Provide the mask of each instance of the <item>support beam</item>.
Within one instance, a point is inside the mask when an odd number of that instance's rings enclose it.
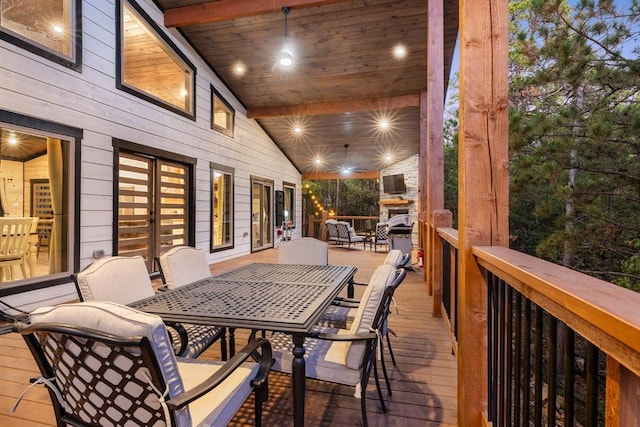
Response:
[[[349,179],[380,179],[380,171],[363,171],[361,172],[353,172],[347,175],[345,175],[339,172],[329,172],[307,173],[302,175],[302,178],[308,180],[331,180],[342,179],[340,180]]]
[[[220,0],[195,5],[179,7],[166,10],[164,16],[164,23],[166,28],[175,27],[182,27],[191,25],[209,23],[267,14],[280,13],[284,5],[292,9],[313,7],[342,2],[346,0]]]
[[[444,87],[444,6],[443,1],[428,1],[427,34],[427,78],[426,85],[428,97],[424,106],[426,110],[426,182],[430,183],[424,188],[426,199],[426,218],[429,223],[426,229],[426,240],[429,247],[435,243],[435,224],[431,223],[433,212],[444,209],[444,104],[445,100]],[[431,295],[434,295],[434,267],[430,261],[426,266],[425,271],[427,286]],[[439,259],[434,257],[436,248],[431,247],[427,248],[427,259],[435,261]],[[433,315],[439,314],[440,306],[434,297]]]
[[[482,414],[487,408],[487,344],[487,290],[482,271],[471,251],[474,245],[508,246],[508,216],[509,210],[508,187],[508,0],[459,0],[460,33],[459,152],[458,178],[459,182],[459,222],[459,289],[458,302],[460,309],[458,319],[458,425],[462,427],[482,425]]]
[[[355,100],[336,102],[319,103],[292,105],[257,107],[249,108],[247,112],[247,117],[253,119],[276,117],[326,115],[340,114],[350,112],[387,111],[408,108],[419,107],[419,94],[414,95],[409,95],[371,99]]]

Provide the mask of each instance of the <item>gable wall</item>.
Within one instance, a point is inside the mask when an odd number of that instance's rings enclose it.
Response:
[[[0,39],[0,109],[6,110],[83,129],[84,137],[82,144],[80,238],[81,268],[89,264],[94,250],[101,250],[110,255],[112,246],[113,164],[112,138],[117,138],[186,156],[197,158],[196,183],[196,246],[206,250],[210,263],[250,253],[250,174],[274,180],[276,189],[282,189],[282,181],[297,183],[296,212],[301,212],[300,175],[255,121],[246,118],[245,110],[174,29],[167,32],[173,41],[196,67],[196,122],[117,89],[115,76],[116,64],[115,4],[111,1],[90,0],[82,2],[83,52],[82,72],[76,72]],[[209,161],[235,168],[235,249],[209,254],[210,202]],[[211,83],[236,110],[235,137],[231,138],[210,129],[210,87]],[[139,0],[139,4],[162,27],[163,16],[152,2]]]

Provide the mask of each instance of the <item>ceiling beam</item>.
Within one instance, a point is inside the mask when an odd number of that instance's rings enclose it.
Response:
[[[338,179],[342,180],[347,179],[380,179],[380,171],[363,171],[361,172],[353,172],[347,175],[343,174],[340,172],[326,172],[306,173],[302,175],[302,179],[311,180],[333,180]]]
[[[411,95],[371,99],[321,103],[276,106],[256,107],[250,107],[247,112],[247,117],[255,119],[274,117],[326,115],[339,114],[349,112],[378,111],[381,110],[394,110],[406,108],[419,107],[419,94]]]
[[[166,28],[175,27],[182,27],[191,25],[209,23],[235,19],[240,18],[281,12],[282,9],[285,5],[291,9],[313,7],[342,2],[347,0],[219,0],[195,5],[173,8],[165,10],[164,15],[164,23]]]

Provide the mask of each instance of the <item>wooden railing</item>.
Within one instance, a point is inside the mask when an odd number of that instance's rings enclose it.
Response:
[[[528,255],[502,247],[473,247],[472,252],[485,277],[487,297],[487,405],[486,422],[494,426],[564,425],[607,426],[640,425],[640,294]],[[443,267],[442,313],[448,323],[454,353],[459,339],[456,328],[458,313],[466,309],[457,299],[457,233],[453,229],[439,228],[437,232],[445,248],[442,259]],[[459,384],[459,387],[472,387],[474,384]],[[459,371],[464,372],[465,366],[459,366]]]

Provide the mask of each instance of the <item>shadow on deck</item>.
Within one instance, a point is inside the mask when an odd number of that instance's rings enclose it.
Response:
[[[451,350],[449,338],[443,320],[431,316],[432,299],[427,294],[420,270],[410,271],[394,296],[399,313],[391,314],[389,325],[397,336],[390,336],[397,363],[396,367],[392,366],[390,356],[386,357],[392,388],[392,396],[385,395],[389,412],[382,414],[372,378],[367,391],[368,418],[370,426],[455,426],[457,416],[457,365]],[[9,413],[16,399],[29,384],[29,379],[37,375],[37,369],[26,346],[17,334],[0,335],[0,425],[13,427],[56,425],[48,394],[42,386],[34,387],[24,398],[15,414]],[[307,401],[305,411],[306,426],[352,426],[361,424],[360,403],[354,396],[354,388],[307,379]],[[263,424],[268,427],[292,425],[292,401],[290,376],[275,372],[270,375],[270,400],[264,405]],[[329,263],[358,266],[356,281],[366,283],[376,267],[385,260],[386,253],[330,246]],[[276,262],[278,249],[271,249],[211,265],[214,273],[252,262]],[[229,425],[236,426],[253,425],[253,402],[250,398]],[[200,357],[219,358],[219,346],[215,345]],[[247,337],[238,330],[237,341],[241,342]],[[356,297],[363,291],[356,287]]]

